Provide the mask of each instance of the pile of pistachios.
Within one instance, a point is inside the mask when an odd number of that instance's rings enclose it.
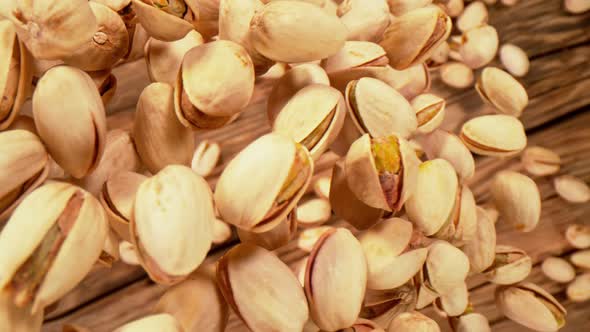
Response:
[[[496,242],[496,220],[523,232],[533,232],[541,218],[541,195],[535,181],[520,171],[498,170],[488,187],[491,199],[478,205],[468,184],[476,172],[473,154],[498,158],[521,156],[522,169],[534,177],[551,176],[557,193],[570,204],[590,202],[590,188],[580,179],[560,172],[561,157],[549,149],[527,146],[527,136],[519,118],[529,102],[526,90],[517,78],[527,74],[530,64],[525,51],[513,44],[499,45],[498,32],[488,23],[488,7],[497,1],[429,0],[11,0],[0,4],[0,331],[40,331],[44,316],[94,269],[111,267],[117,261],[142,267],[153,282],[168,288],[150,315],[117,328],[116,332],[158,332],[225,331],[231,311],[251,331],[441,331],[436,321],[417,311],[433,305],[435,313],[448,320],[453,331],[490,331],[489,321],[470,303],[467,277],[479,275],[496,285],[496,307],[509,319],[537,331],[556,331],[565,325],[566,310],[551,294],[526,280],[534,263],[524,250]],[[556,257],[544,261],[542,271],[554,281],[568,283],[567,294],[573,302],[590,299],[590,226],[572,224],[565,235],[576,251],[569,262]],[[218,129],[235,121],[249,106],[262,104],[267,113],[260,126],[270,125],[272,131],[252,141],[222,168],[218,167],[225,141],[195,140],[196,134]],[[446,99],[428,92],[433,81],[458,89],[475,88],[490,112],[466,121],[457,134],[445,130]],[[129,61],[144,61],[150,82],[138,98],[135,111],[107,115],[107,105],[127,87],[119,86],[112,69]],[[272,251],[290,245],[307,255],[290,267]],[[212,245],[232,246],[215,264],[204,263]],[[578,14],[589,9],[588,0],[565,0],[565,10]],[[317,163],[328,158],[338,159],[330,174],[313,174]],[[63,331],[91,331],[81,326],[64,325]],[[498,55],[504,69],[489,65]],[[514,5],[517,0],[501,0],[504,6]],[[205,180],[220,171],[217,181]]]

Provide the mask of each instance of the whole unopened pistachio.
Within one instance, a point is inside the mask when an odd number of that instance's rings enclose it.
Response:
[[[423,136],[418,139],[426,155],[430,159],[435,159],[439,158],[448,161],[453,167],[461,180],[465,181],[471,178],[475,172],[475,163],[472,154],[459,137],[449,132],[439,129],[438,129],[427,135]]]
[[[390,65],[397,70],[405,69],[415,64],[420,63],[429,58],[438,45],[445,41],[451,32],[452,24],[451,19],[439,8],[435,6],[429,6],[408,12],[394,20],[384,33],[383,38],[380,44],[385,50],[389,59]]]
[[[465,282],[455,287],[445,294],[442,295],[434,301],[434,306],[437,311],[443,316],[451,317],[455,317],[460,315],[464,313],[468,307],[469,298],[469,291]]]
[[[468,5],[457,19],[457,23],[456,24],[458,29],[463,32],[467,31],[485,24],[487,24],[488,18],[488,11],[486,6],[483,2],[479,1],[475,1]]]
[[[576,248],[581,249],[585,249],[590,248],[590,225],[577,224],[573,224],[568,226],[565,233],[565,237],[569,244]]]
[[[169,314],[156,314],[147,316],[137,320],[133,321],[122,326],[112,332],[184,332],[182,326],[178,320],[173,316]]]
[[[149,35],[159,40],[166,41],[173,41],[181,39],[189,32],[194,29],[194,25],[198,20],[199,12],[198,7],[195,1],[175,0],[132,0],[133,4],[133,8],[136,13],[138,21],[145,29]]]
[[[416,9],[424,7],[432,3],[432,0],[388,0],[389,8],[391,12],[394,16],[400,16],[406,13]]]
[[[238,228],[237,232],[241,242],[253,244],[268,250],[275,250],[287,244],[294,236],[297,232],[297,223],[296,212],[294,211],[288,214],[286,218],[273,228],[264,232],[256,232],[248,231]]]
[[[537,146],[530,147],[527,147],[523,152],[521,158],[521,162],[525,170],[532,175],[541,176],[551,175],[556,173],[559,171],[561,163],[561,158],[557,153],[549,149]]]
[[[548,257],[542,262],[541,269],[545,276],[554,281],[561,283],[567,283],[571,281],[575,278],[575,270],[573,266],[566,260],[558,257]]]
[[[106,141],[106,119],[104,106],[97,88],[89,75],[79,69],[67,66],[56,66],[47,71],[38,83],[33,96],[33,113],[36,126],[40,136],[54,160],[71,175],[76,178],[81,178],[92,172],[99,163],[103,153]],[[70,102],[64,103],[64,99]]]
[[[317,241],[324,233],[335,228],[332,226],[323,225],[325,226],[319,226],[305,229],[300,232],[297,238],[297,247],[302,250],[306,252],[311,252]]]
[[[566,293],[569,299],[574,302],[584,302],[590,300],[590,273],[586,273],[578,276],[569,284],[566,290]]]
[[[583,269],[590,270],[590,249],[585,249],[587,250],[580,250],[572,254],[570,258],[571,262],[576,266]]]
[[[471,312],[473,313],[468,313],[451,320],[451,324],[453,331],[458,332],[491,332],[488,319],[483,314],[477,313]]]
[[[445,109],[446,103],[444,99],[432,94],[422,94],[411,100],[411,105],[416,113],[416,116],[418,124],[417,132],[421,134],[426,134],[431,132],[438,128],[444,119],[445,115]]]
[[[216,283],[214,270],[204,265],[192,274],[190,278],[172,287],[166,291],[155,306],[154,311],[158,313],[167,313],[175,317],[183,328],[183,332],[198,332],[203,331],[224,332],[229,316],[229,309]]]
[[[490,281],[496,284],[505,285],[513,284],[524,280],[530,273],[532,266],[531,258],[522,250],[514,247],[502,245],[497,245],[495,257],[493,264],[484,271],[484,276]]]
[[[164,284],[172,284],[184,279],[199,266],[205,257],[211,245],[212,239],[212,224],[215,217],[214,212],[211,191],[206,181],[187,167],[178,165],[172,165],[164,168],[154,176],[142,182],[137,190],[133,210],[132,218],[129,226],[132,242],[136,248],[142,265],[152,280]]]
[[[328,200],[323,198],[314,198],[316,199],[311,199],[299,204],[296,210],[297,223],[302,227],[317,226],[321,225],[325,223],[330,219],[331,215],[331,208],[330,204]]]
[[[498,33],[494,27],[488,25],[484,25],[464,32],[459,42],[451,45],[451,49],[458,49],[462,62],[473,69],[477,69],[483,67],[492,61],[496,55],[499,44]]]
[[[499,53],[500,59],[504,67],[513,75],[517,77],[525,76],[528,72],[530,67],[530,63],[527,55],[522,49],[515,45],[511,44],[503,44],[500,49]]]
[[[219,160],[221,153],[221,149],[219,144],[212,141],[204,140],[199,143],[193,155],[191,163],[191,168],[198,174],[204,177],[209,176],[217,164]]]
[[[134,122],[133,135],[137,152],[139,156],[150,172],[156,173],[167,165],[176,164],[189,165],[195,149],[195,141],[193,132],[188,128],[184,127],[178,120],[174,111],[173,96],[173,88],[167,83],[152,83],[143,90],[138,100]]]
[[[568,202],[577,204],[584,203],[590,201],[590,188],[586,182],[579,178],[571,175],[562,175],[553,179],[553,183],[555,190],[561,198]]]
[[[424,332],[440,332],[440,328],[436,322],[430,318],[418,312],[406,312],[401,314],[394,318],[388,328],[387,332],[413,332],[417,331]]]
[[[353,40],[377,42],[381,40],[384,31],[390,24],[390,14],[387,2],[386,0],[374,0],[369,2],[362,0],[344,0],[339,5],[337,13],[348,31],[347,40]]]
[[[440,68],[440,77],[443,82],[447,85],[454,88],[460,89],[464,89],[472,86],[474,79],[473,70],[466,65],[460,62],[450,62],[443,64]]]
[[[464,283],[466,277],[469,271],[469,259],[462,251],[445,241],[439,240],[429,246],[427,259],[424,267],[428,278],[427,281],[430,287],[440,295],[448,294],[452,290]]]
[[[539,190],[535,182],[527,176],[517,172],[508,170],[504,170],[495,175],[490,188],[493,200],[495,205],[503,219],[509,224],[518,230],[525,232],[530,232],[536,227],[540,219],[541,211],[541,198]]]
[[[288,214],[293,210],[305,191],[311,180],[313,172],[313,161],[309,152],[303,145],[296,143],[289,138],[272,132],[257,139],[251,143],[231,160],[222,173],[216,186],[215,195],[215,203],[222,219],[227,222],[248,231],[263,232],[270,230],[283,221]],[[236,187],[245,189],[236,193]]]
[[[16,209],[0,235],[0,269],[3,273],[0,277],[0,290],[8,291],[16,305],[22,307],[32,302],[31,314],[42,311],[44,307],[56,301],[72,289],[85,277],[99,257],[106,239],[108,228],[107,218],[98,201],[87,192],[73,185],[58,182],[54,182],[40,187],[27,196]]]
[[[466,242],[462,249],[469,259],[470,263],[470,273],[480,273],[492,265],[496,255],[495,251],[496,247],[496,231],[494,222],[489,218],[486,211],[479,207],[477,209],[477,225],[475,237],[469,241]]]
[[[574,14],[580,14],[590,10],[590,3],[586,0],[564,0],[564,7],[567,12]]]
[[[516,154],[524,149],[527,143],[527,138],[525,133],[523,124],[516,118],[512,116],[499,114],[497,115],[485,115],[474,118],[464,123],[460,135],[461,139],[470,151],[481,155],[501,157],[510,156]]]
[[[267,4],[255,14],[250,23],[250,40],[254,48],[264,56],[275,61],[288,63],[312,61],[326,58],[338,52],[344,44],[347,34],[347,29],[337,16],[326,12],[319,7],[308,3],[297,1],[275,1]]]
[[[388,64],[388,59],[385,50],[379,45],[373,42],[352,40],[350,41],[346,41],[343,47],[335,54],[327,58],[322,60],[321,65],[328,74],[335,73],[361,67],[376,66],[384,66]]]
[[[308,318],[309,312],[304,293],[299,282],[291,270],[274,254],[262,248],[249,244],[239,244],[228,251],[219,261],[217,265],[217,281],[224,297],[228,304],[249,329],[253,331],[301,331]]]
[[[556,331],[565,325],[566,310],[552,295],[533,283],[522,283],[517,285],[498,287],[495,292],[495,296],[496,304],[499,310],[510,319],[522,325],[537,331],[546,332]]]
[[[328,199],[329,197],[330,192],[331,176],[326,175],[324,176],[320,176],[315,180],[313,184],[313,188],[314,192],[318,198]]]
[[[0,290],[0,330],[4,331],[19,332],[23,332],[40,331],[43,320],[43,311],[40,311],[35,314],[31,315],[31,306],[27,305],[23,307],[16,306],[13,301],[10,291],[6,290]]]
[[[312,319],[322,330],[333,331],[351,326],[359,316],[364,297],[367,280],[367,263],[361,245],[351,232],[343,228],[337,228],[324,233],[316,243],[308,259],[305,276],[305,292],[309,305]],[[334,271],[342,271],[342,273],[334,273]]]
[[[504,71],[494,67],[487,67],[482,72],[476,84],[476,89],[483,101],[493,106],[498,113],[519,117],[528,103],[528,95],[524,87],[515,79],[509,74]]]

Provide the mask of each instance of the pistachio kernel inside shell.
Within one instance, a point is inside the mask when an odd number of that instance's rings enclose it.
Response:
[[[379,181],[388,204],[391,209],[395,211],[395,207],[401,196],[401,191],[403,183],[403,167],[401,157],[400,144],[396,136],[391,136],[387,137],[371,139],[371,150],[379,177]]]
[[[300,142],[302,144],[310,150],[312,150],[321,139],[324,135],[333,121],[334,117],[336,113],[336,107],[334,107],[327,115],[311,133]]]
[[[349,106],[353,113],[356,121],[365,133],[369,132],[367,128],[359,111],[359,106],[356,99],[356,90],[359,80],[355,80],[350,82],[348,87],[349,91],[349,93],[347,94]]]
[[[462,132],[461,131],[460,137],[464,142],[478,149],[490,152],[506,153],[513,152],[513,150],[509,150],[490,147],[477,142],[466,135]]]

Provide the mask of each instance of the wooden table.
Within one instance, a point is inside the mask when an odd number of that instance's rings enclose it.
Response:
[[[522,0],[514,7],[493,6],[490,10],[490,23],[497,28],[502,43],[510,42],[522,47],[531,58],[531,71],[521,80],[529,93],[530,102],[521,119],[527,130],[530,145],[541,145],[559,152],[563,162],[561,173],[570,173],[590,183],[590,13],[575,16],[564,13],[560,0]],[[153,305],[166,288],[152,283],[139,268],[118,263],[112,268],[95,270],[59,303],[53,312],[47,315],[43,332],[58,332],[64,323],[73,323],[85,326],[96,332],[110,331],[124,323],[150,313]],[[514,245],[526,250],[533,258],[534,268],[528,280],[539,284],[552,293],[568,309],[567,324],[561,331],[590,331],[590,303],[573,303],[567,300],[564,293],[565,286],[550,281],[540,273],[540,261],[549,256],[568,256],[572,251],[562,234],[569,223],[590,223],[590,204],[573,205],[567,203],[556,195],[550,178],[535,178],[543,197],[541,222],[533,232],[524,234],[513,230],[500,220],[497,225],[498,243]],[[222,164],[226,163],[249,142],[269,130],[263,106],[252,106],[235,122],[222,129],[198,134],[198,140],[213,139],[222,144]],[[456,90],[443,87],[434,73],[434,92],[447,99],[447,116],[443,128],[455,131],[466,119],[491,112],[481,101],[474,89]],[[110,112],[133,110],[139,94],[148,81],[143,60],[116,68],[120,90],[110,106]],[[476,310],[487,316],[494,331],[530,331],[508,320],[495,309],[493,296],[494,286],[479,278],[470,278],[469,283],[471,291],[470,299]],[[479,204],[488,201],[488,181],[496,171],[505,168],[521,170],[518,158],[496,159],[478,157],[477,172],[470,184]],[[290,244],[276,252],[289,265],[295,264],[306,255]],[[329,153],[316,166],[318,172],[328,173],[337,157]],[[243,325],[232,315],[228,331],[244,331]],[[223,251],[233,244],[211,249],[209,262],[213,262]],[[435,315],[430,307],[424,311],[438,320],[443,331],[450,331],[447,322]],[[219,165],[209,180],[213,186],[223,166]]]

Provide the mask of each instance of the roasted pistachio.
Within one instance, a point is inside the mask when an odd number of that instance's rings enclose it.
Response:
[[[473,194],[467,185],[460,185],[457,189],[457,193],[456,200],[454,204],[452,212],[449,218],[441,228],[434,236],[437,238],[444,239],[450,241],[457,246],[462,246],[475,237],[477,223],[476,202]]]
[[[242,243],[249,243],[263,248],[269,250],[275,250],[287,244],[297,232],[297,221],[296,212],[294,211],[286,216],[286,218],[273,228],[267,231],[258,233],[244,230],[239,228],[237,230],[238,235]]]
[[[440,68],[440,77],[443,82],[444,83],[452,88],[463,89],[473,86],[474,77],[472,69],[466,65],[460,62],[449,62],[444,64]]]
[[[434,0],[434,3],[438,5],[451,17],[458,17],[463,12],[464,8],[464,0]],[[490,0],[486,0],[484,1],[488,1]]]
[[[384,31],[390,24],[390,14],[387,2],[386,0],[374,0],[369,2],[362,0],[344,0],[339,4],[337,13],[348,31],[347,40],[353,40],[377,42],[381,40]]]
[[[506,72],[494,67],[487,67],[482,72],[476,85],[476,89],[483,100],[487,103],[493,106],[498,113],[519,117],[528,103],[528,96],[526,90],[519,82]]]
[[[98,260],[97,264],[108,268],[112,267],[113,263],[118,261],[120,257],[119,246],[121,240],[119,236],[113,230],[109,229],[103,248]]]
[[[335,227],[326,225],[324,226],[319,226],[305,229],[300,232],[297,238],[297,247],[301,250],[307,252],[311,252],[317,241],[324,233],[333,229]],[[304,274],[305,271],[301,272]],[[304,284],[302,281],[302,285]],[[305,270],[305,268],[302,269]]]
[[[172,315],[168,314],[156,314],[148,316],[136,320],[126,324],[114,330],[113,332],[184,332],[182,327],[180,323]]]
[[[543,262],[541,266],[541,270],[545,276],[554,281],[561,283],[567,283],[571,281],[575,278],[575,270],[573,266],[566,260],[558,257],[547,257]]]
[[[540,219],[541,211],[541,198],[539,190],[535,182],[528,177],[520,173],[514,171],[504,170],[496,174],[491,185],[490,189],[495,205],[503,219],[509,224],[518,230],[525,232],[530,232],[536,227]]]
[[[212,226],[213,234],[213,238],[212,240],[213,244],[221,244],[225,243],[231,239],[232,235],[232,229],[229,224],[228,224],[221,220],[216,218],[213,222],[213,228]]]
[[[451,324],[453,331],[458,332],[491,332],[488,319],[483,315],[479,313],[475,313],[470,313],[464,314],[456,318],[451,320]]]
[[[348,70],[355,68],[371,66],[384,66],[388,64],[388,59],[385,50],[379,45],[372,42],[351,40],[346,42],[339,52],[327,58],[322,60],[321,64],[325,71],[330,74]]]
[[[426,6],[432,3],[432,0],[388,0],[389,8],[391,13],[395,16],[400,16],[404,14],[413,10],[421,8]]]
[[[316,178],[313,184],[313,189],[315,194],[318,198],[329,199],[330,189],[331,180],[331,176],[327,175],[323,175],[325,176],[320,176]]]
[[[477,69],[486,65],[492,61],[496,55],[499,43],[498,34],[494,27],[488,25],[484,25],[464,32],[460,40],[459,45],[451,45],[451,48],[458,49],[462,62],[473,69]]]
[[[429,159],[434,159],[439,158],[448,161],[454,168],[457,174],[462,181],[469,180],[475,172],[475,163],[472,154],[461,140],[460,138],[453,134],[443,130],[437,129],[428,135],[421,137],[419,141]]]
[[[505,44],[501,46],[499,53],[500,59],[504,67],[514,76],[519,77],[525,76],[528,72],[530,67],[530,63],[527,54],[522,49],[515,45],[511,44]]]
[[[424,267],[427,285],[440,295],[448,294],[452,290],[464,283],[466,277],[469,271],[469,259],[462,251],[445,241],[439,240],[429,246],[427,259]]]
[[[138,22],[143,26],[150,36],[163,41],[173,41],[181,39],[189,32],[194,29],[194,25],[198,20],[199,13],[197,5],[195,1],[176,0],[132,0],[134,10],[137,16]]]
[[[586,273],[576,277],[573,282],[569,284],[566,290],[566,293],[569,299],[574,302],[584,302],[590,300],[590,273]]]
[[[469,298],[468,300],[469,294],[466,282],[455,287],[445,294],[441,296],[434,301],[434,306],[437,310],[442,316],[453,317],[459,316],[465,312],[468,306]]]
[[[585,249],[587,250],[581,250],[576,252],[571,255],[570,259],[573,264],[578,267],[582,269],[590,270],[590,249]]]
[[[581,249],[585,249],[590,248],[590,225],[577,224],[573,224],[568,226],[566,230],[565,236],[570,245],[576,248]]]
[[[467,31],[482,25],[487,24],[488,18],[488,13],[486,5],[480,1],[474,1],[466,7],[457,20],[456,24],[458,29],[463,32]]]
[[[444,99],[432,94],[422,94],[411,100],[411,105],[416,113],[416,116],[418,124],[417,132],[421,134],[426,134],[431,132],[438,128],[444,119],[445,115],[445,109],[446,103]]]
[[[367,290],[364,303],[361,312],[361,317],[370,319],[381,326],[388,326],[395,317],[401,313],[410,311],[416,309],[416,288],[410,283],[407,284],[392,290],[383,290],[375,291],[368,289]]]
[[[219,160],[221,153],[221,149],[219,144],[212,141],[204,140],[199,143],[193,155],[191,163],[191,168],[198,174],[204,177],[209,176],[217,164]]]
[[[524,280],[530,273],[532,266],[531,258],[522,250],[514,247],[502,245],[497,245],[494,262],[490,267],[484,270],[484,274],[488,280],[496,284],[505,285],[513,284]]]
[[[23,307],[19,307],[14,304],[10,291],[6,290],[2,290],[0,293],[0,330],[4,331],[19,332],[23,332],[40,331],[43,320],[43,312],[41,311],[33,315],[31,313],[31,306],[29,305]]]
[[[439,45],[438,46],[433,52],[429,59],[426,62],[429,68],[433,69],[439,67],[448,61],[449,56],[450,52],[450,47],[449,43],[445,41]]]
[[[471,273],[480,273],[491,266],[493,263],[495,258],[496,242],[496,231],[494,222],[489,218],[486,212],[483,208],[477,207],[477,225],[475,237],[469,241],[466,242],[462,249],[469,259],[470,263],[470,269]]]
[[[571,175],[562,175],[553,179],[553,183],[555,190],[559,196],[568,202],[577,204],[584,203],[590,201],[590,188],[586,182],[581,179]]]
[[[519,120],[514,117],[506,115],[484,115],[472,119],[463,124],[460,136],[465,145],[473,152],[481,155],[494,156],[508,156],[516,154],[526,147],[527,140],[523,125]]]
[[[559,155],[553,151],[539,146],[533,146],[525,149],[522,154],[521,158],[521,162],[525,170],[532,175],[543,176],[555,174],[559,171],[561,163],[561,159]]]
[[[297,224],[303,227],[316,226],[322,225],[327,222],[331,217],[331,208],[330,204],[328,200],[323,198],[314,198],[316,199],[311,199],[299,204],[296,210]]]
[[[418,312],[406,312],[401,314],[394,318],[388,328],[387,332],[413,332],[417,331],[426,332],[440,332],[440,328],[436,322],[430,318]]]

